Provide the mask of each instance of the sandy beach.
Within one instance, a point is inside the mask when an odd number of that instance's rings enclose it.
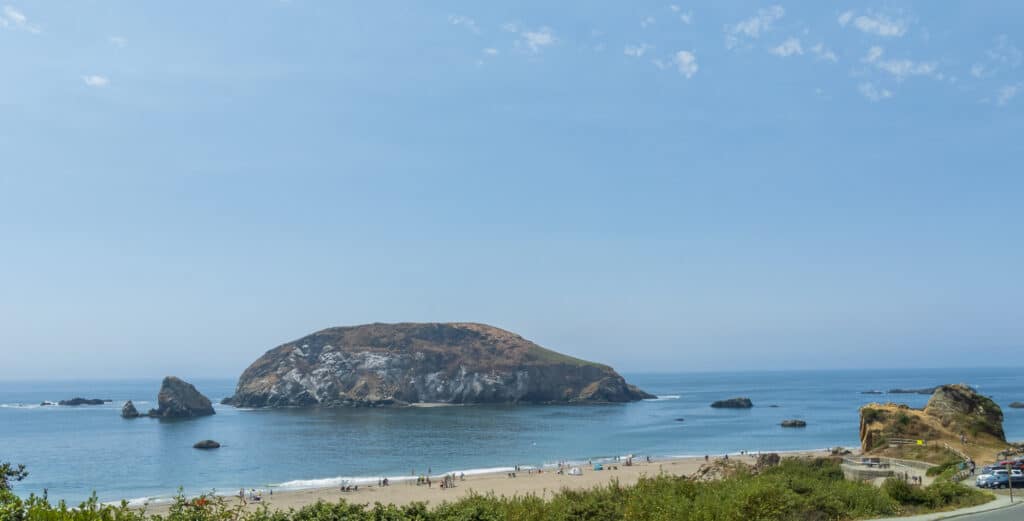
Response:
[[[413,481],[394,483],[388,487],[362,486],[356,491],[342,492],[338,487],[283,491],[276,491],[271,495],[264,491],[261,502],[247,502],[245,507],[252,510],[264,504],[273,510],[286,510],[312,504],[318,501],[333,502],[343,499],[351,503],[390,503],[399,505],[417,502],[432,504],[456,500],[472,494],[491,494],[508,497],[527,495],[534,495],[545,498],[563,489],[588,489],[617,480],[621,485],[632,485],[642,477],[652,477],[662,474],[677,476],[689,475],[697,471],[704,462],[703,456],[693,458],[659,459],[649,463],[641,458],[635,459],[632,467],[619,463],[605,464],[606,470],[596,471],[585,465],[581,467],[583,475],[575,476],[545,470],[541,473],[521,471],[513,479],[505,472],[471,475],[462,480],[456,479],[454,488],[445,489],[438,486],[442,476],[433,476],[433,486],[417,485]],[[827,450],[782,453],[782,457],[826,456]],[[147,513],[164,514],[169,507],[166,503],[147,505]],[[752,464],[757,460],[755,455],[730,455],[730,459]],[[229,502],[236,506],[240,500],[236,497],[230,497]]]

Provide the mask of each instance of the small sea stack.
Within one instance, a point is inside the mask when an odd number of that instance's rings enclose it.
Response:
[[[122,408],[121,414],[122,418],[131,419],[137,418],[141,415],[136,408],[131,400],[128,400]]]
[[[737,398],[732,398],[713,402],[710,406],[713,408],[722,408],[745,409],[753,408],[753,403],[749,398],[743,397],[735,397]]]
[[[1015,401],[1011,403],[1007,406],[1010,408],[1017,409],[1024,409],[1024,402]]]
[[[807,426],[806,421],[797,419],[788,419],[781,422],[781,427],[788,428],[803,428]]]
[[[192,448],[207,450],[220,448],[220,443],[214,440],[203,440],[194,444]]]

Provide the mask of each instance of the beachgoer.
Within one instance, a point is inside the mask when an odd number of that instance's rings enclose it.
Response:
[[[707,455],[705,455],[705,462],[708,462],[709,460],[709,456]]]

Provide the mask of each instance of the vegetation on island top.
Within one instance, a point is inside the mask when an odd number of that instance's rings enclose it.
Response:
[[[606,521],[621,520],[740,520],[744,521],[795,520],[848,520],[952,509],[985,503],[993,496],[946,480],[921,488],[891,477],[880,487],[844,479],[838,461],[831,459],[790,459],[758,472],[747,466],[738,466],[731,476],[711,482],[697,482],[667,475],[642,479],[633,486],[621,486],[616,482],[584,491],[563,490],[547,500],[532,496],[508,497],[475,496],[430,507],[420,502],[404,506],[320,502],[297,510],[275,512],[265,508],[248,513],[226,498],[207,496],[192,498],[178,497],[166,515],[156,516],[121,506],[103,506],[94,497],[73,510],[62,503],[55,505],[40,497],[18,498],[7,488],[0,490],[0,521],[259,521],[547,521],[580,520]]]

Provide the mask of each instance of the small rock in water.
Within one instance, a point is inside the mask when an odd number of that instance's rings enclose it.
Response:
[[[682,422],[686,420],[683,418],[676,418],[675,421],[678,422]]]
[[[194,444],[192,448],[201,449],[213,449],[220,448],[221,445],[216,441],[212,440],[203,440]]]
[[[788,420],[784,420],[781,424],[782,427],[789,427],[793,428],[800,427],[806,427],[807,424],[806,421],[795,419],[790,419]]]
[[[121,412],[121,416],[127,419],[138,418],[140,415],[136,408],[131,400],[128,400],[124,405]]]
[[[1010,409],[1011,408],[1020,409],[1024,409],[1024,402],[1013,402],[1009,404]]]
[[[739,397],[716,401],[711,404],[711,407],[716,408],[749,408],[753,407],[752,401],[748,398],[744,397]]]
[[[78,397],[68,400],[60,400],[57,405],[66,406],[94,405],[101,405],[106,402],[112,401],[108,399],[89,399]]]

